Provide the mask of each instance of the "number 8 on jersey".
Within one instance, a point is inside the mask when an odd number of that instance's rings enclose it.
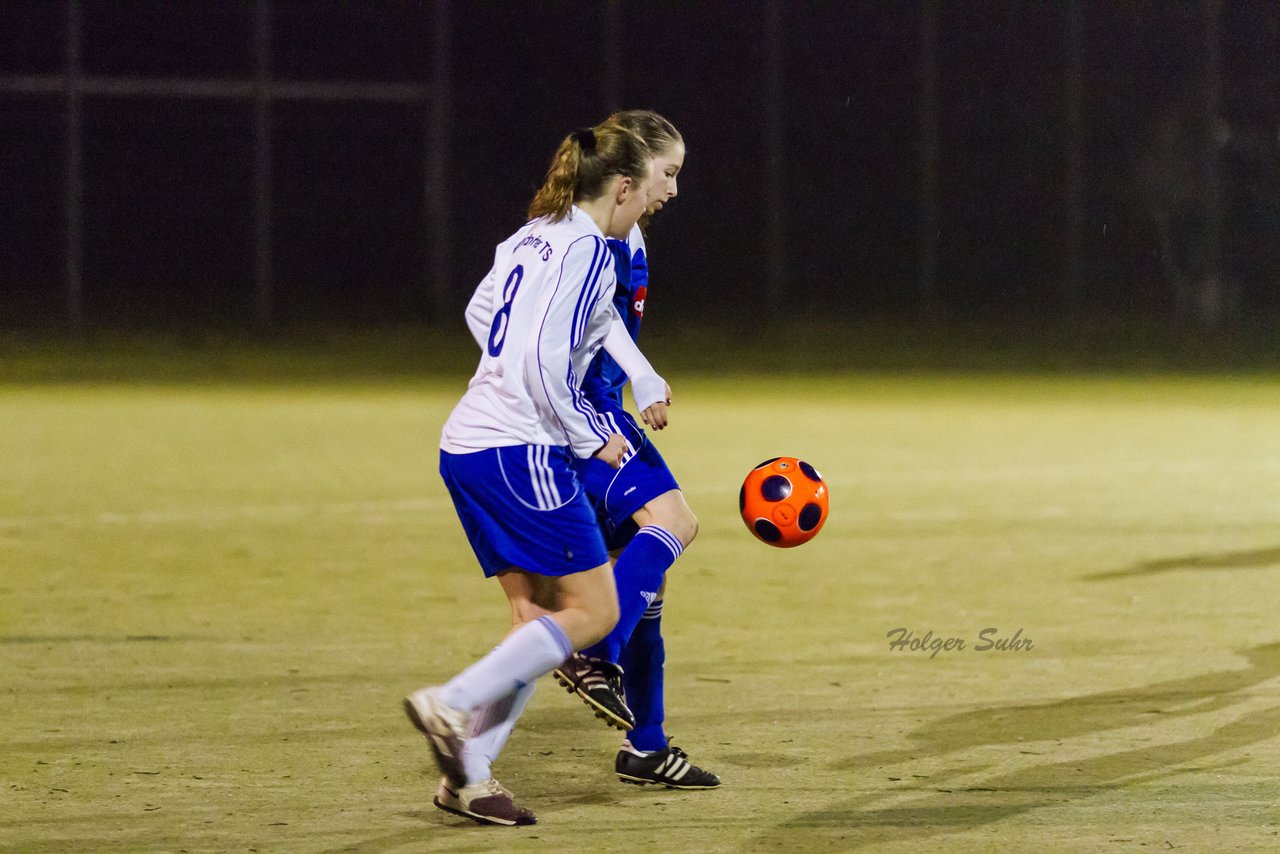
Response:
[[[505,341],[508,324],[513,301],[523,277],[523,269],[522,265],[516,265],[511,271],[503,287],[503,303],[501,307],[495,314],[492,324],[488,341],[487,351],[490,356],[497,357],[501,352]]]

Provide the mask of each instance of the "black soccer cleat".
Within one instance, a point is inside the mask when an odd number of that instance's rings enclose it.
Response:
[[[595,713],[596,717],[604,720],[606,724],[619,730],[628,731],[634,728],[636,719],[624,700],[622,682],[623,670],[617,664],[576,653],[554,671],[554,677],[568,692],[577,694]]]
[[[692,790],[717,788],[722,784],[718,776],[694,765],[688,761],[687,754],[677,746],[669,745],[662,750],[641,756],[636,754],[627,745],[619,751],[615,765],[616,772],[621,782],[639,785],[654,784],[676,789]]]

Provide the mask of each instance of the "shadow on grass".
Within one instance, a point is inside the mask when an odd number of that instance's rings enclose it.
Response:
[[[430,819],[443,814],[435,810],[421,810],[401,813],[401,816],[422,823],[422,827],[417,827],[377,836],[340,846],[321,850],[323,854],[378,854],[390,851],[412,849],[425,844]],[[466,819],[458,818],[457,822],[470,828],[479,828],[476,824]]]
[[[887,787],[840,805],[804,812],[753,839],[762,848],[783,848],[801,832],[809,840],[820,834],[828,845],[845,850],[944,835],[994,823],[1038,809],[1202,769],[1188,765],[1273,738],[1280,729],[1280,706],[1250,712],[1204,735],[1102,755],[1041,764],[991,776],[977,785],[947,785],[947,780],[972,773],[972,766],[915,780],[917,787]],[[853,756],[835,763],[840,771],[858,771],[991,746],[1016,746],[1043,741],[1060,741],[1138,725],[1160,719],[1194,715],[1230,707],[1249,699],[1243,692],[1280,675],[1280,643],[1245,650],[1250,666],[1241,670],[1213,672],[1126,689],[1032,705],[981,709],[941,719],[912,733],[909,748]],[[914,802],[876,808],[871,804],[886,796],[916,796]],[[1021,749],[1019,755],[1037,755],[1037,751]]]
[[[1186,555],[1138,563],[1126,569],[1093,574],[1083,577],[1087,581],[1098,581],[1147,576],[1182,569],[1250,569],[1280,566],[1280,546],[1254,550]]]

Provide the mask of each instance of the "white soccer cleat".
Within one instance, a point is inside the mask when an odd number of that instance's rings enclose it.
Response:
[[[469,713],[447,706],[439,697],[439,688],[433,687],[418,690],[406,697],[403,704],[405,711],[411,722],[426,738],[442,772],[455,789],[466,786],[466,776],[462,755],[467,736],[469,721]]]
[[[532,812],[514,803],[512,793],[491,777],[483,782],[453,789],[449,780],[442,779],[433,802],[435,806],[445,811],[469,818],[478,823],[509,826],[535,824],[537,819]]]

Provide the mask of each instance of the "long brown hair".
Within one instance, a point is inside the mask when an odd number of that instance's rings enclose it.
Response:
[[[565,137],[554,154],[543,184],[531,201],[528,211],[529,220],[546,216],[557,222],[567,216],[574,202],[598,198],[607,190],[610,178],[614,176],[628,177],[638,182],[647,177],[652,156],[641,136],[622,126],[603,124],[596,127],[578,130]]]

